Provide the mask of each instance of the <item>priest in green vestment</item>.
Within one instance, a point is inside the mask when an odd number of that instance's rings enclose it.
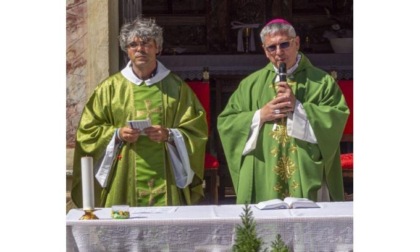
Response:
[[[109,77],[97,86],[84,108],[76,135],[76,144],[74,158],[74,175],[71,196],[77,207],[82,207],[81,157],[92,156],[94,161],[94,170],[95,180],[94,185],[95,207],[111,207],[112,205],[149,206],[188,205],[198,203],[204,196],[202,184],[204,172],[204,156],[207,139],[207,124],[205,111],[194,93],[186,83],[157,60],[157,55],[161,52],[163,40],[162,29],[151,19],[139,18],[122,26],[119,39],[121,49],[126,52],[130,60],[123,70]]]
[[[349,113],[345,99],[334,78],[322,70],[312,65],[308,58],[299,50],[300,40],[291,24],[283,19],[274,19],[263,28],[260,35],[266,57],[271,61],[266,66],[244,78],[230,98],[226,106],[218,118],[218,129],[237,198],[237,203],[256,203],[276,198],[282,199],[288,196],[307,198],[316,201],[343,201],[344,193],[340,157],[340,141]],[[279,71],[280,63],[286,64],[285,71]],[[286,80],[280,78],[283,74]]]

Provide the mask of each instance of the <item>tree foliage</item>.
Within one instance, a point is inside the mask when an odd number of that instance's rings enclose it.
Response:
[[[236,234],[235,243],[233,247],[233,252],[256,252],[260,251],[263,243],[262,239],[257,235],[256,230],[256,224],[253,217],[253,214],[249,205],[245,203],[244,212],[240,216],[242,221],[242,225],[236,225]]]
[[[253,214],[249,205],[245,203],[244,212],[240,216],[242,221],[242,225],[236,225],[236,234],[235,243],[233,246],[233,252],[259,252],[261,251],[265,252],[269,249],[266,248],[262,250],[263,242],[262,238],[259,237],[256,231],[256,223],[254,219]],[[271,252],[289,252],[288,248],[283,241],[279,233],[276,238],[271,244]]]
[[[271,252],[287,252],[289,251],[288,248],[283,241],[280,234],[277,234],[276,239],[276,240],[272,242],[271,247]]]

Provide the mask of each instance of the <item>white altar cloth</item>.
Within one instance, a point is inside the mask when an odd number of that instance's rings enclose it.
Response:
[[[95,213],[99,220],[78,220],[84,214],[81,209],[71,209],[66,217],[67,233],[67,251],[208,251],[230,251],[235,241],[235,227],[242,224],[240,216],[243,212],[244,205],[201,205],[199,206],[163,207],[136,207],[130,208],[130,219],[124,220],[115,220],[111,218],[111,208],[98,209]],[[336,202],[334,203],[318,203],[321,208],[309,209],[291,209],[259,210],[253,204],[251,207],[258,235],[264,240],[263,248],[269,247],[278,233],[291,251],[353,251],[353,202]]]

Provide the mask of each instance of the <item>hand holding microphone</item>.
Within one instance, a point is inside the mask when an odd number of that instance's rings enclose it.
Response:
[[[265,122],[274,121],[273,130],[277,128],[278,124],[278,120],[283,120],[287,117],[289,112],[293,112],[295,104],[295,98],[293,92],[287,83],[287,73],[286,64],[282,61],[279,66],[278,76],[275,81],[275,85],[276,97],[270,101],[262,108],[261,113],[261,122]]]
[[[285,62],[280,62],[279,69],[279,81],[275,83],[276,87],[277,95],[278,97],[280,90],[280,82],[285,82],[287,85],[287,71]],[[277,114],[280,114],[280,109],[275,109],[275,111],[273,111]]]
[[[295,98],[293,93],[290,87],[287,83],[287,73],[286,64],[282,61],[279,66],[279,81],[275,83],[277,94],[273,101],[275,104],[274,114],[278,117],[284,122],[284,118],[288,117],[288,113],[294,111],[295,102]],[[277,119],[273,126],[273,131],[277,130]]]
[[[295,107],[296,99],[291,88],[286,81],[287,81],[286,66],[285,62],[281,62],[279,68],[279,82],[276,83],[276,87],[277,95],[275,99],[277,99],[278,104],[280,104],[280,113],[284,113],[286,114],[289,112],[293,112]]]

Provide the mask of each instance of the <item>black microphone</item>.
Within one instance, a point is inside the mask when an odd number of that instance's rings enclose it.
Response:
[[[279,66],[279,81],[282,82],[286,82],[287,73],[286,66],[285,62],[281,62]]]
[[[279,87],[279,82],[282,82],[286,82],[287,80],[287,75],[286,64],[283,62],[281,62],[279,66],[279,80],[280,81],[276,83],[276,91],[278,92]],[[272,131],[276,131],[278,126],[278,120],[275,120],[275,124],[274,122]],[[276,109],[274,112],[277,114],[280,114],[280,109]],[[284,120],[282,117],[282,121]]]

